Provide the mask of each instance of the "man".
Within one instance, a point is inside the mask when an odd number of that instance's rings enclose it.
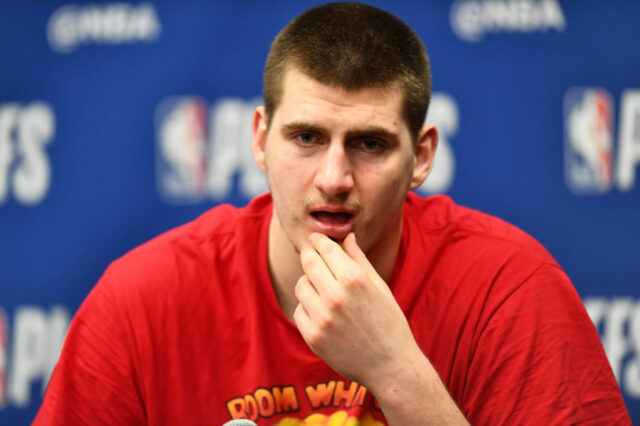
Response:
[[[232,418],[249,418],[260,424],[374,424],[413,425],[444,424],[558,424],[575,423],[630,424],[629,419],[597,334],[567,277],[548,253],[528,235],[502,221],[457,205],[445,196],[422,199],[409,191],[419,186],[429,174],[437,144],[436,128],[423,124],[430,96],[429,64],[422,42],[403,22],[385,12],[355,3],[319,6],[294,19],[274,40],[263,76],[265,106],[257,108],[253,122],[253,153],[268,178],[272,193],[255,198],[245,209],[218,206],[193,222],[169,232],[131,252],[110,266],[75,317],[35,424],[221,424]]]

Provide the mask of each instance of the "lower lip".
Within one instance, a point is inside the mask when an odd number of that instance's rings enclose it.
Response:
[[[353,229],[353,216],[347,222],[338,224],[325,222],[318,220],[314,215],[310,215],[312,226],[314,232],[322,233],[330,238],[337,239],[344,239]]]

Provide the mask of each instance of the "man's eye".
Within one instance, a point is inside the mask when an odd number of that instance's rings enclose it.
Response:
[[[302,143],[303,144],[311,144],[316,139],[315,135],[308,133],[305,133],[297,135],[295,139]]]
[[[379,141],[370,139],[364,139],[366,140],[361,140],[358,145],[359,145],[362,150],[369,152],[379,152],[383,150],[384,148],[384,144]]]

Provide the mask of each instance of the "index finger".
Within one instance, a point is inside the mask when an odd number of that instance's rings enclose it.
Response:
[[[306,242],[303,246],[300,252],[300,259],[303,270],[313,286],[320,295],[325,295],[325,288],[337,280],[337,279],[315,247],[312,246],[310,242]]]
[[[349,256],[339,244],[325,235],[318,233],[311,233],[309,237],[309,243],[314,250],[318,253],[333,275],[337,279],[348,270],[359,267],[356,261]]]

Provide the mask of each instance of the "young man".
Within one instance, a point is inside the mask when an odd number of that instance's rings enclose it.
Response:
[[[256,109],[253,123],[255,159],[268,177],[271,193],[256,198],[244,210],[220,205],[191,223],[169,232],[131,252],[110,266],[75,317],[35,424],[221,424],[232,418],[249,418],[260,424],[374,424],[413,425],[444,424],[556,424],[575,423],[630,424],[629,418],[597,334],[567,277],[548,253],[528,235],[502,221],[457,205],[445,196],[422,199],[408,191],[419,186],[429,174],[437,144],[436,128],[423,124],[430,96],[429,62],[420,40],[405,24],[385,12],[361,4],[329,4],[308,11],[290,23],[274,41],[265,67],[264,106]]]

